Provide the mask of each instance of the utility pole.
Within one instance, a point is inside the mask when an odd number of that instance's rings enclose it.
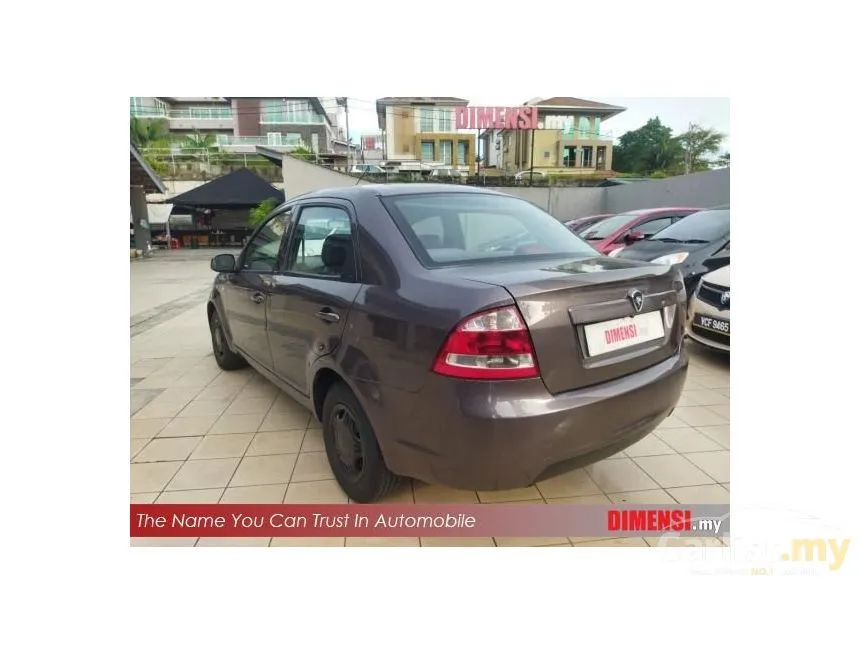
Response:
[[[533,186],[534,162],[535,134],[536,130],[529,130],[530,136],[531,155],[530,166],[529,182],[529,186]]]
[[[350,133],[349,118],[348,97],[343,97],[343,103],[345,111],[346,129],[348,149],[347,150],[347,166],[350,167],[351,165],[351,155],[352,151]]]

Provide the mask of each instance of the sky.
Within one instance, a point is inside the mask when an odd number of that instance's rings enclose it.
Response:
[[[663,124],[670,126],[675,134],[681,133],[692,123],[717,130],[727,135],[722,152],[730,150],[730,100],[726,98],[652,98],[579,96],[584,99],[597,101],[627,108],[625,112],[604,121],[601,129],[606,134],[611,133],[616,140],[627,131],[639,128],[650,118],[658,116]],[[356,143],[360,136],[379,134],[374,98],[357,97],[349,100],[350,134]],[[473,106],[519,106],[530,97],[477,94],[467,97]]]

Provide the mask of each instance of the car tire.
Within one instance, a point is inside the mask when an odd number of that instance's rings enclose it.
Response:
[[[349,498],[358,503],[370,503],[384,498],[398,485],[400,478],[389,470],[385,462],[373,430],[358,400],[349,388],[343,383],[335,383],[325,398],[322,414],[323,438],[330,467],[339,485]]]
[[[216,362],[221,369],[227,371],[232,371],[240,369],[248,365],[243,357],[232,350],[229,346],[219,312],[216,308],[211,315],[209,321],[212,342],[213,352]]]

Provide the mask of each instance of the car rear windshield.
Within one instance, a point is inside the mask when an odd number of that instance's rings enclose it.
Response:
[[[584,239],[589,240],[602,240],[616,232],[618,229],[636,219],[637,215],[631,214],[619,214],[600,221],[591,225],[580,232],[580,236]]]
[[[709,210],[694,213],[671,225],[654,235],[651,239],[657,241],[661,240],[672,242],[708,243],[719,239],[729,234],[730,230],[730,210]]]
[[[560,222],[544,211],[526,201],[501,195],[451,193],[387,196],[382,201],[420,260],[426,265],[435,267],[478,262],[529,260],[550,256],[594,256],[599,254]]]

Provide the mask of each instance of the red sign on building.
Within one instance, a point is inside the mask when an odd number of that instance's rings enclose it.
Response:
[[[538,129],[538,108],[531,106],[509,107],[478,107],[456,106],[455,111],[455,123],[457,129],[500,129],[529,130]]]

